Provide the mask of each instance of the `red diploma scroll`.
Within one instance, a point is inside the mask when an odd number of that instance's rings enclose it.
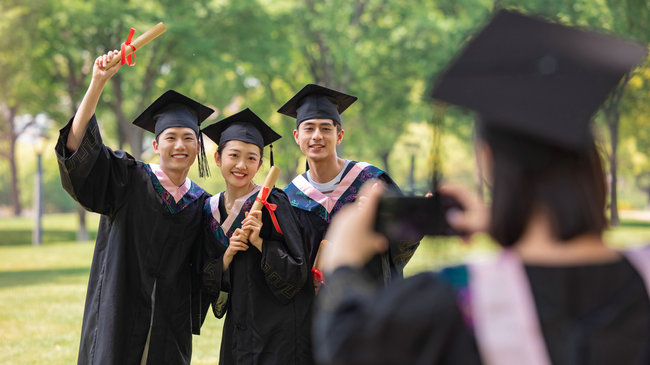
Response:
[[[151,41],[166,31],[165,25],[161,22],[156,25],[148,30],[144,33],[138,37],[129,44],[122,48],[126,54],[122,55],[122,50],[119,55],[115,57],[107,64],[105,68],[108,69],[115,65],[117,63],[121,61],[122,57],[128,57],[134,53],[135,49],[139,49],[143,46]]]
[[[265,180],[259,193],[258,192],[258,197],[254,202],[252,206],[251,211],[260,210],[264,207],[268,209],[276,230],[278,233],[282,233],[274,213],[276,206],[267,202],[266,200],[270,194],[270,192],[273,188],[279,176],[281,171],[278,167],[272,166]],[[247,229],[246,234],[249,233]]]

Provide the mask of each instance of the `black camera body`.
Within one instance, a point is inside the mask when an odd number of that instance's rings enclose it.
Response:
[[[421,197],[386,195],[381,198],[377,208],[374,230],[382,234],[392,241],[413,241],[420,240],[424,235],[439,236],[445,236],[462,235],[462,233],[452,228],[448,223],[446,217],[448,212],[453,209],[464,210],[459,202],[453,197],[436,193],[429,197]]]

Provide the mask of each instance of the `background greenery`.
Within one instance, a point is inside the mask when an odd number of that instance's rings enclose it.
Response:
[[[0,0],[0,364],[70,364],[76,359],[86,287],[98,220],[96,215],[84,213],[62,189],[53,148],[58,131],[73,114],[89,82],[92,62],[97,56],[120,46],[132,26],[138,35],[162,20],[168,28],[165,34],[137,52],[138,61],[135,67],[124,67],[107,86],[97,111],[106,145],[124,149],[146,162],[157,162],[150,149],[151,139],[129,123],[163,91],[173,88],[217,109],[209,123],[249,106],[285,138],[274,145],[276,163],[282,170],[281,187],[304,168],[304,159],[290,137],[295,122],[275,111],[306,83],[319,83],[359,96],[359,100],[343,115],[346,134],[339,153],[346,158],[368,161],[388,171],[406,191],[424,192],[431,174],[433,131],[430,123],[434,109],[426,96],[436,76],[497,8],[511,8],[568,24],[615,34],[647,44],[650,40],[650,5],[648,0],[197,0],[191,2],[139,0]],[[623,81],[595,117],[594,130],[609,172],[611,218],[615,224],[619,207],[622,212],[622,223],[606,234],[615,247],[650,241],[650,223],[631,213],[649,208],[650,182],[650,127],[650,63],[647,59]],[[443,121],[439,152],[445,177],[481,188],[480,179],[474,171],[472,113],[449,107],[444,114],[435,109]],[[492,249],[485,236],[469,246],[452,239],[425,240],[406,270],[408,274],[457,262],[463,258]],[[36,154],[43,153],[45,222],[43,246],[31,247],[33,188]],[[222,322],[212,318],[207,320],[201,336],[195,337],[193,363],[215,364]],[[213,162],[213,178],[197,181],[213,194],[224,189]],[[87,219],[88,237],[79,228],[83,218]],[[207,140],[209,157],[216,147]],[[43,146],[38,141],[39,134],[48,137]],[[191,170],[191,178],[198,179],[197,170]],[[267,163],[259,174],[266,175]]]

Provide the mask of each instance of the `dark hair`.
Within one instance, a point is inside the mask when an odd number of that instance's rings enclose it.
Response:
[[[588,147],[578,152],[556,147],[516,133],[483,126],[479,128],[479,136],[487,142],[493,153],[493,180],[491,218],[489,232],[492,237],[503,246],[512,246],[520,239],[525,230],[535,208],[543,208],[551,221],[554,236],[561,241],[565,241],[585,233],[601,234],[608,224],[605,217],[606,187],[605,178],[599,154],[595,144],[591,141]]]
[[[225,146],[231,141],[226,141],[226,142],[220,145],[218,145],[217,152],[220,157],[222,153],[222,152],[225,148]],[[264,152],[263,148],[259,148],[259,145],[258,147],[260,150],[260,161],[264,160],[263,159]]]

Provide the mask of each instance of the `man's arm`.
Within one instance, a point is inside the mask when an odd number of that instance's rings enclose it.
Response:
[[[104,68],[108,62],[120,52],[115,50],[99,57],[94,61],[92,79],[87,91],[74,117],[73,121],[66,143],[66,148],[71,152],[76,152],[80,145],[90,120],[95,111],[98,102],[106,83],[117,71],[120,67],[120,63],[106,70]]]

